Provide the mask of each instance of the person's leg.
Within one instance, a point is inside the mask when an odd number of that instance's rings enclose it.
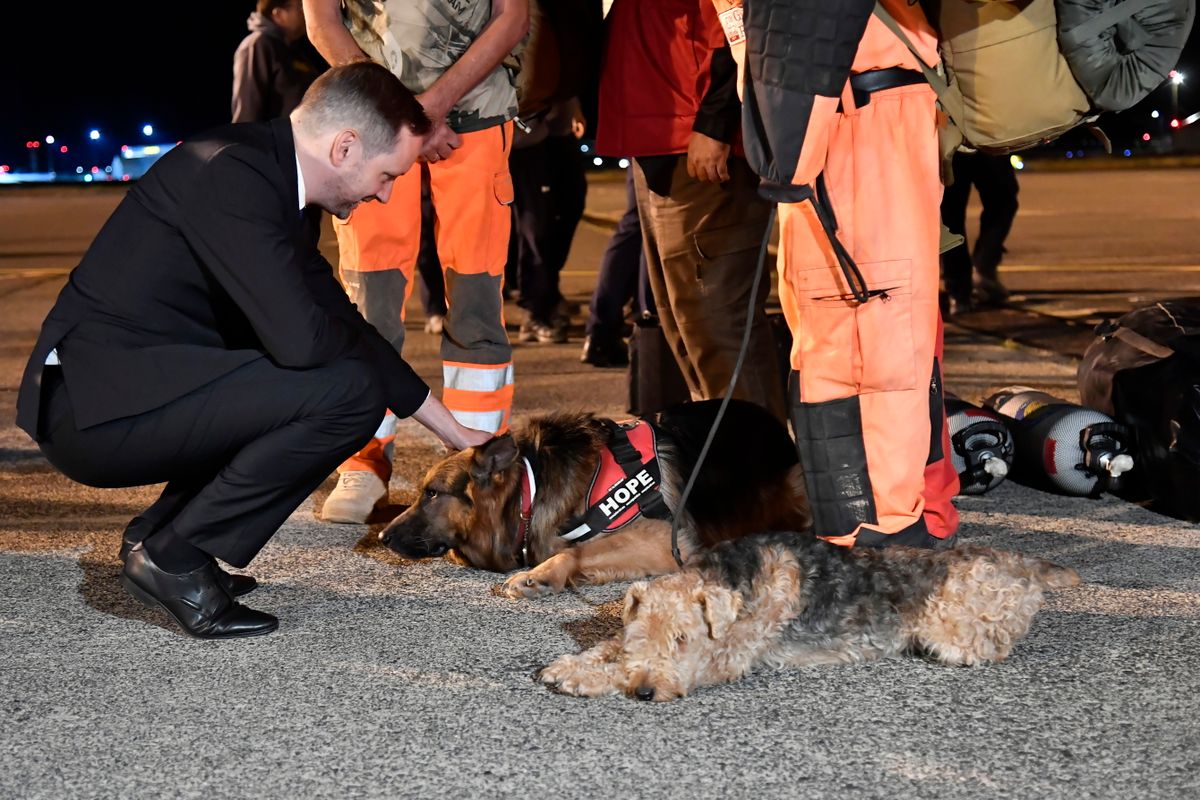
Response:
[[[223,584],[214,557],[244,568],[286,519],[340,460],[356,450],[371,434],[383,410],[383,397],[370,364],[350,359],[312,370],[284,370],[264,357],[156,410],[79,430],[60,370],[48,370],[43,384],[44,424],[42,448],[49,461],[72,479],[92,486],[113,487],[168,482],[168,491],[140,517],[156,527],[129,549],[122,572],[122,584],[141,601],[167,610],[188,634],[207,639],[264,634],[276,628],[277,619],[233,602],[227,576]]]
[[[417,267],[422,305],[426,315],[425,333],[441,335],[446,309],[445,291],[441,265],[437,255],[435,226],[436,220],[430,194],[428,168],[427,164],[420,164],[421,180],[421,231]]]
[[[925,471],[931,451],[930,376],[936,354],[939,208],[941,197],[933,94],[925,87],[906,88],[873,95],[871,103],[842,118],[832,137],[824,174],[840,237],[875,295],[861,305],[850,296],[840,268],[809,203],[781,208],[781,294],[793,333],[793,420],[819,535],[841,544],[934,543],[925,521]]]
[[[951,445],[945,407],[945,394],[942,370],[944,359],[944,333],[942,319],[938,314],[935,349],[935,361],[930,383],[929,408],[931,427],[929,455],[924,472],[924,502],[923,518],[930,535],[944,542],[952,541],[959,525],[959,516],[952,499],[960,490],[960,481],[951,459]]]
[[[443,363],[443,402],[460,423],[476,429],[500,433],[508,429],[513,393],[512,348],[505,330],[501,289],[508,252],[513,192],[507,157],[512,138],[512,122],[484,130],[463,134],[461,147],[449,158],[431,165],[431,189],[438,222],[438,253],[443,266],[449,311],[441,348]]]
[[[627,205],[610,238],[599,264],[597,280],[589,305],[589,313],[585,328],[585,339],[581,360],[596,366],[623,366],[629,362],[623,337],[627,306],[636,299],[639,276],[644,270],[645,258],[632,166],[626,172]]]
[[[421,235],[421,171],[414,169],[396,179],[388,203],[366,203],[357,207],[347,222],[333,222],[339,245],[339,273],[349,295],[364,316],[399,352],[403,352],[405,333],[405,306],[412,292]],[[339,466],[339,483],[326,499],[321,514],[326,521],[341,523],[364,523],[377,504],[387,496],[387,487],[392,471],[392,448],[397,420],[389,413],[381,418],[375,436],[358,452]]]
[[[972,185],[973,155],[960,153],[955,155],[953,163],[954,182],[950,187],[945,187],[941,204],[941,216],[943,222],[951,233],[966,237],[966,210]],[[950,312],[954,314],[971,309],[972,265],[969,246],[965,239],[963,243],[941,255],[941,262],[946,292],[950,301]]]
[[[77,430],[65,389],[52,387],[46,404],[50,418],[43,449],[49,461],[75,481],[98,487],[140,486],[164,482],[181,487],[173,496],[161,498],[142,515],[153,518],[156,526],[147,541],[169,528],[191,546],[235,566],[244,567],[302,501],[314,491],[338,463],[359,448],[374,430],[385,406],[369,363],[349,359],[309,370],[283,370],[264,358],[253,362],[161,408],[137,416]]]
[[[551,194],[555,203],[553,223],[547,234],[544,250],[547,285],[547,305],[554,301],[548,312],[556,341],[565,340],[570,321],[570,312],[561,291],[560,275],[568,260],[576,231],[585,209],[588,186],[584,164],[577,140],[573,135],[549,137],[548,141],[553,169],[551,184]]]
[[[1008,156],[987,156],[979,155],[976,167],[975,182],[982,206],[979,232],[972,255],[980,295],[985,302],[1000,303],[1009,295],[998,275],[998,267],[1003,257],[1005,241],[1010,231],[1018,209],[1018,186],[1015,170]]]
[[[553,194],[553,165],[548,138],[536,143],[512,150],[509,162],[513,185],[513,239],[509,248],[509,260],[515,259],[519,294],[517,305],[526,312],[518,336],[520,342],[551,341],[551,316],[558,302],[550,274],[549,236],[554,225],[557,198]]]
[[[669,218],[681,216],[683,212],[674,206],[671,197],[676,176],[682,167],[686,168],[686,160],[677,155],[633,158],[634,181],[643,236],[646,265],[645,275],[656,307],[659,326],[693,398],[701,398],[701,381],[687,351],[674,315],[674,300],[670,294],[671,287],[666,278],[667,263],[663,253],[672,245],[672,234],[688,223],[671,222]]]
[[[667,195],[648,189],[657,253],[662,266],[650,274],[664,330],[676,353],[687,358],[687,368],[680,362],[694,398],[718,398],[726,392],[741,347],[757,258],[766,231],[771,205],[757,194],[757,180],[743,159],[729,159],[730,180],[720,185],[695,180],[688,175],[684,158],[676,163]],[[763,279],[756,299],[747,355],[732,396],[757,403],[781,419],[786,421],[785,396],[772,333],[764,312],[770,281]],[[669,314],[664,315],[664,297],[669,298]]]

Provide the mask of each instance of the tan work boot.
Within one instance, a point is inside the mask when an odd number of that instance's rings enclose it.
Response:
[[[387,496],[387,486],[374,472],[367,470],[353,470],[341,472],[337,485],[327,498],[322,508],[321,517],[328,522],[347,524],[364,524],[378,503]]]

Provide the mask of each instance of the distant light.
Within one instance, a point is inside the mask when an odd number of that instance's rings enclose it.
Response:
[[[1180,126],[1180,121],[1177,119],[1172,119],[1170,123],[1170,127],[1173,128],[1179,128]]]
[[[154,134],[154,130],[153,125],[147,124],[142,127],[142,133],[146,136],[150,136]]]
[[[51,145],[55,143],[55,137],[52,135],[47,135],[45,138],[45,143]]]
[[[61,145],[59,149],[59,152],[64,154],[68,152],[69,148],[65,145]]]
[[[104,169],[105,173],[110,173],[111,175],[112,169],[111,164],[110,166],[106,166]]]
[[[122,145],[119,150],[123,153],[127,153],[129,152],[131,148],[127,145]]]
[[[1025,167],[1023,159],[1017,154],[1012,154],[1010,157],[1010,162],[1013,167],[1018,170],[1022,170]]]
[[[581,152],[587,153],[590,149],[588,145],[583,143],[580,147]]]
[[[618,161],[618,165],[621,169],[625,169],[629,167],[630,163],[629,159],[623,158]]]
[[[1151,140],[1151,135],[1148,133],[1144,133],[1142,137],[1142,140],[1147,142]]]
[[[143,148],[143,155],[155,155],[160,153],[161,149],[158,145],[149,145]]]
[[[1132,153],[1130,149],[1125,149],[1122,154],[1126,157],[1131,157]]]
[[[593,164],[596,166],[602,166],[603,164],[603,159],[599,157],[595,157],[594,159],[593,157]]]
[[[75,170],[77,174],[82,174],[84,171],[82,166],[78,166]]]
[[[1074,157],[1074,153],[1071,151],[1067,151],[1066,154],[1066,158],[1070,159]]]
[[[130,175],[126,174],[124,174],[121,179],[123,181],[129,181],[130,179]]]
[[[98,174],[100,170],[99,170],[98,166],[94,166],[90,169],[91,174]]]
[[[1082,158],[1085,156],[1085,152],[1081,149],[1077,151],[1076,152],[1076,156],[1080,158]]]
[[[0,164],[0,173],[6,173],[10,171],[10,169],[9,165],[5,164]]]
[[[1160,116],[1160,112],[1157,110],[1153,110],[1150,115],[1152,119],[1158,119]]]
[[[88,174],[84,176],[83,180],[86,182],[92,182],[92,175]]]
[[[89,132],[88,136],[91,140],[95,141],[100,139],[101,135],[99,131],[94,129]]]
[[[1169,77],[1173,85],[1180,85],[1184,83],[1185,75],[1177,70],[1170,70]]]

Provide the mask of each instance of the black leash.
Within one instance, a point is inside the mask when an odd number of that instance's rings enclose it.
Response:
[[[760,251],[748,302],[743,339],[735,365],[716,417],[685,486],[673,519],[671,533],[671,545],[673,558],[682,569],[684,565],[678,547],[678,530],[688,498],[706,457],[727,407],[730,401],[747,353],[759,287],[761,282],[768,246],[774,227],[777,206],[772,205]]]

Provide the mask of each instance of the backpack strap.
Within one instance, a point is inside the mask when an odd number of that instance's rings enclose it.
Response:
[[[1069,30],[1057,32],[1061,48],[1071,49],[1083,42],[1097,37],[1100,33],[1158,2],[1160,0],[1125,0],[1109,7]]]
[[[947,117],[949,125],[939,129],[940,170],[943,185],[950,186],[953,182],[953,155],[962,147],[974,148],[965,139],[965,101],[960,91],[950,83],[944,64],[940,59],[935,68],[926,64],[921,55],[900,25],[881,3],[877,0],[873,13],[905,46],[912,54],[929,84],[935,92],[941,110]],[[940,253],[953,248],[953,235],[946,229],[941,236]]]
[[[906,47],[914,56],[927,81],[934,90],[946,114],[954,125],[960,129],[965,107],[961,94],[953,91],[945,75],[943,66],[940,61],[935,69],[926,64],[915,46],[895,19],[880,2],[876,2],[874,14]],[[1137,2],[1150,2],[1150,0],[1130,0]]]

